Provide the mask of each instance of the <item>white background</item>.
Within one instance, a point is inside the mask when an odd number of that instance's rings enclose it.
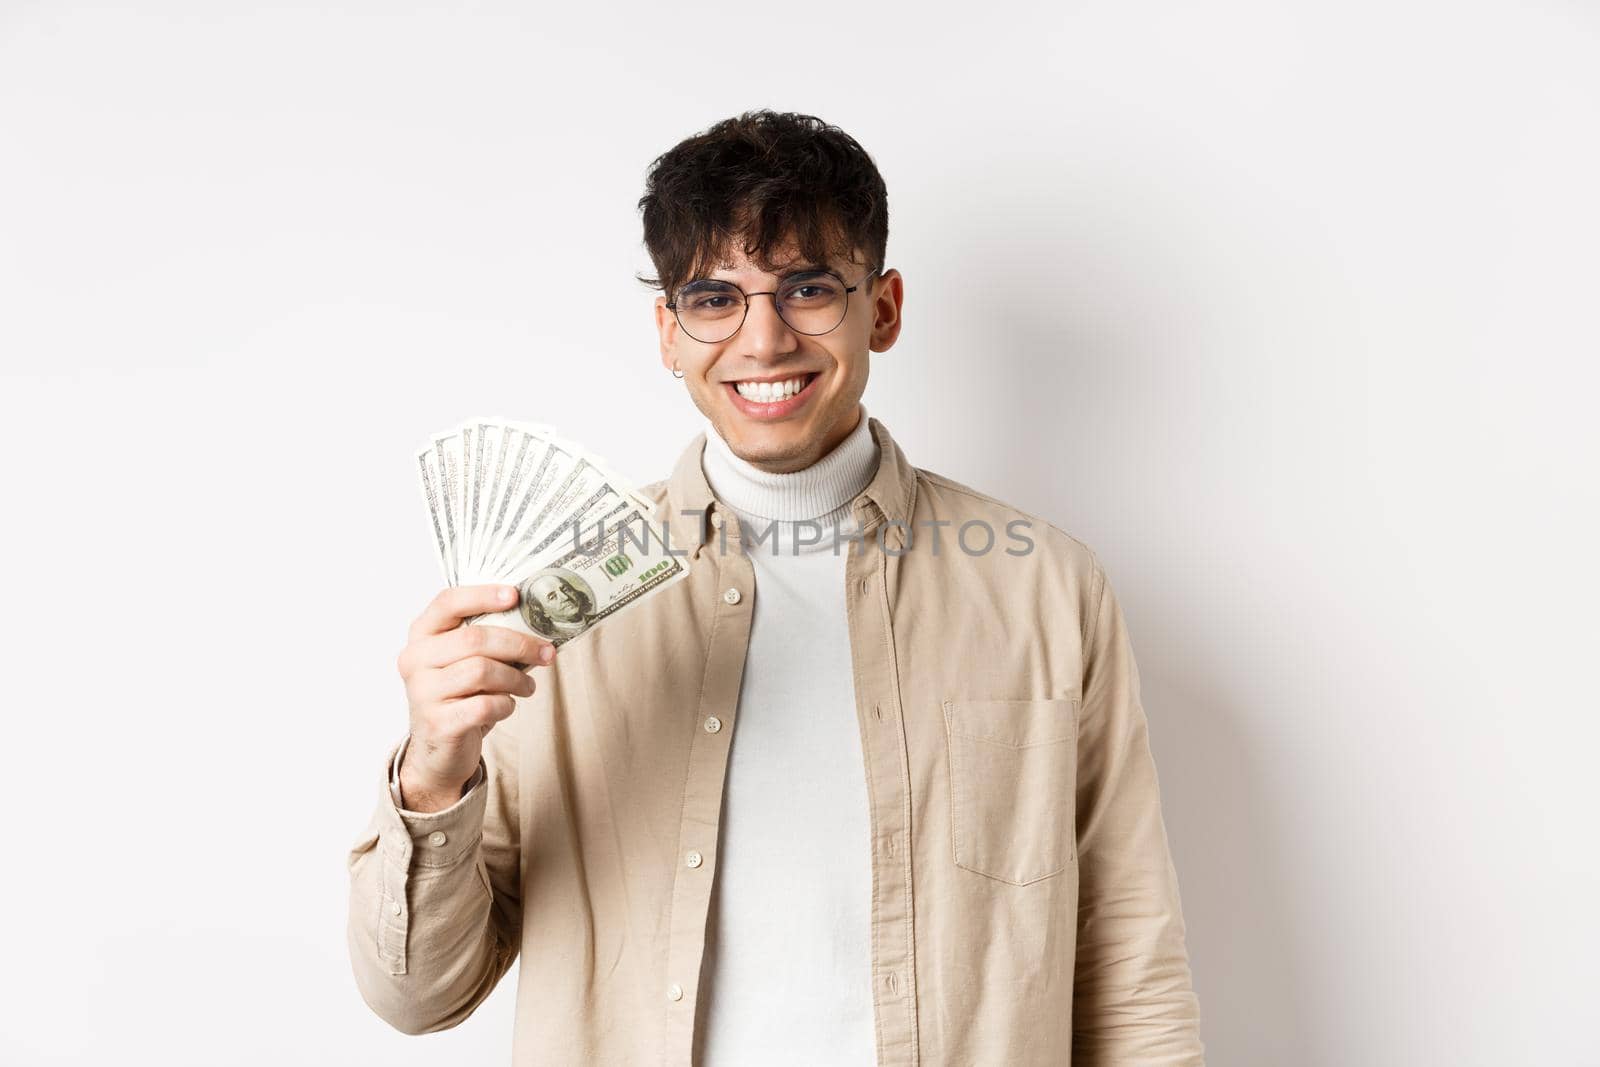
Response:
[[[414,1039],[390,1031],[359,1000],[345,954],[345,852],[366,824],[386,749],[406,728],[395,658],[407,623],[439,584],[409,457],[426,434],[470,415],[500,413],[555,423],[641,482],[661,477],[700,423],[657,356],[636,202],[655,154],[744,107],[804,110],[843,126],[872,152],[891,190],[889,260],[906,278],[904,335],[876,364],[865,400],[917,463],[1050,518],[1097,549],[1125,606],[1140,663],[1212,1065],[1596,1065],[1597,924],[1596,459],[1600,15],[1587,3],[1108,3],[913,9],[883,3],[677,5],[4,3],[0,9],[0,424],[4,429],[3,839],[0,1060],[8,1064],[428,1064],[508,1061],[513,978],[458,1031]]]

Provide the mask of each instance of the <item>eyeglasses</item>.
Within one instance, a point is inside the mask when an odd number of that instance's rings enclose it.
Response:
[[[761,295],[774,295],[776,311],[784,323],[797,333],[809,336],[818,336],[832,331],[844,320],[850,295],[882,269],[876,268],[855,285],[846,286],[840,276],[828,271],[806,271],[784,277],[776,291],[747,293],[728,282],[712,279],[694,279],[678,289],[675,300],[665,305],[674,312],[681,328],[693,339],[706,344],[723,342],[738,332],[747,316],[751,298]]]

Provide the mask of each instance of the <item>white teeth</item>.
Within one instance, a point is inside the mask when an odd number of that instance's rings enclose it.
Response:
[[[771,402],[783,399],[801,390],[807,381],[806,377],[799,377],[778,382],[764,382],[760,383],[740,382],[735,383],[737,391],[747,399],[759,402]]]

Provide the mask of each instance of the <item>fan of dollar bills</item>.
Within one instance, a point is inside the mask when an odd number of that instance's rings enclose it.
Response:
[[[443,574],[450,585],[497,583],[517,585],[520,596],[513,610],[468,619],[524,630],[560,646],[596,624],[688,575],[688,556],[669,552],[651,502],[597,457],[557,435],[549,426],[499,418],[471,419],[433,437],[416,455],[422,493],[430,513],[432,538]]]

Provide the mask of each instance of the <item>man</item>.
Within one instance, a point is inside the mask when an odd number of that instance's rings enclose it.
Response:
[[[887,196],[876,167],[853,138],[809,116],[757,112],[721,122],[656,159],[642,203],[663,365],[679,376],[705,423],[666,479],[645,487],[691,576],[542,659],[539,641],[496,626],[456,627],[462,617],[510,606],[514,588],[448,588],[417,618],[399,662],[411,707],[410,737],[392,753],[371,827],[351,852],[350,949],[360,991],[377,1014],[408,1034],[453,1027],[474,1011],[520,954],[514,1059],[531,1064],[1202,1064],[1197,1010],[1132,649],[1120,607],[1092,550],[1050,524],[917,466],[862,404],[872,353],[889,350],[900,332],[904,279],[886,266]]]

